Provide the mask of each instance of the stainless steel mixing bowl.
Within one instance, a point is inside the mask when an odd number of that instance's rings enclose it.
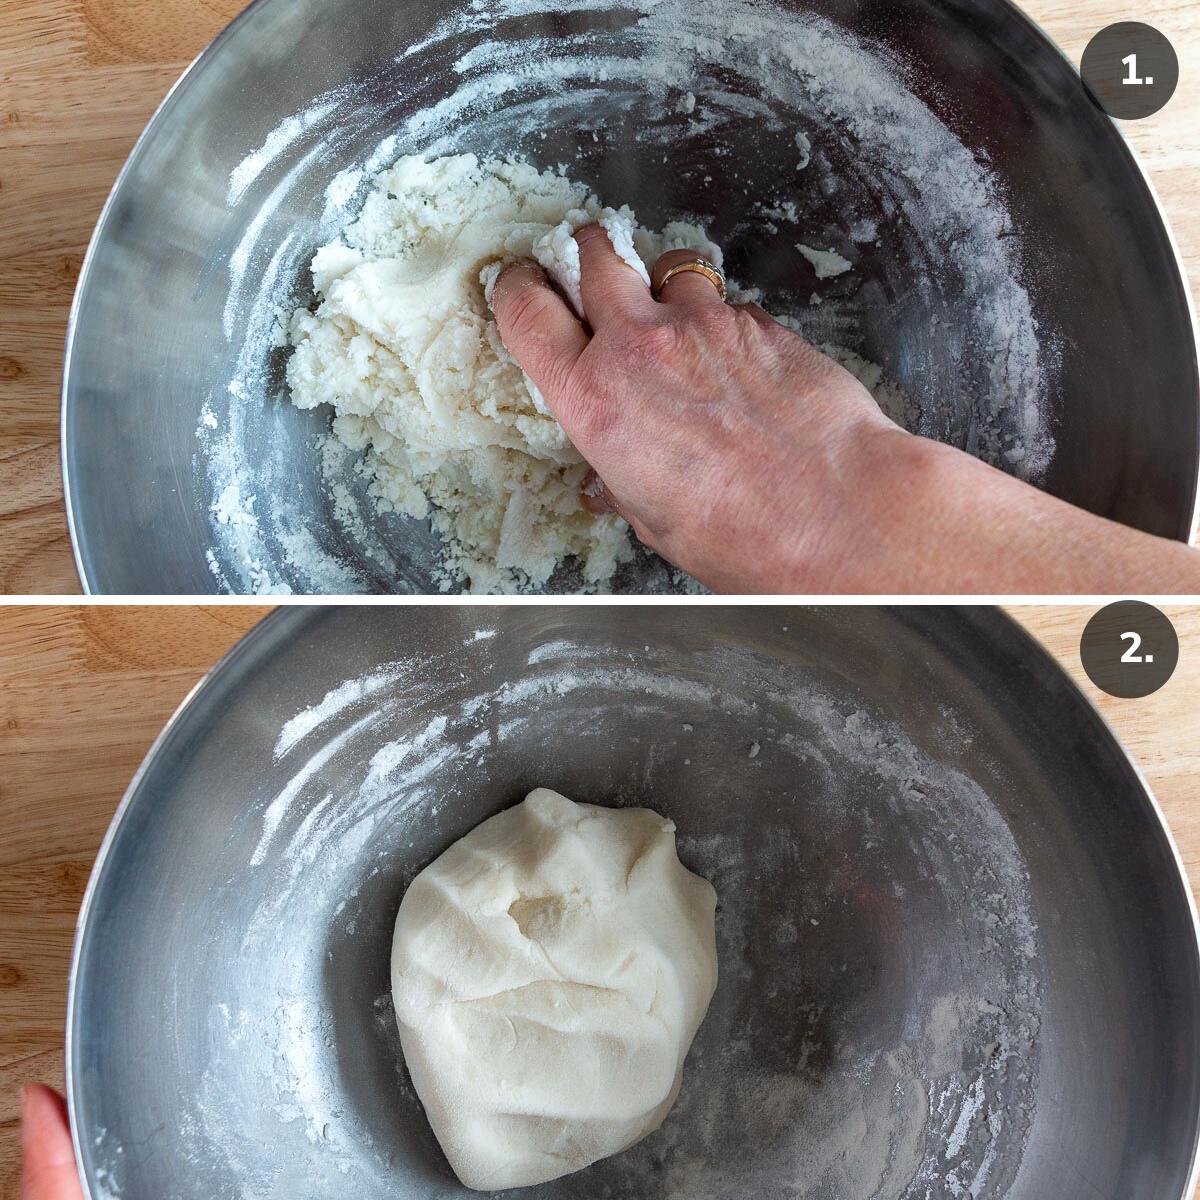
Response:
[[[738,279],[763,286],[769,306],[799,313],[815,340],[847,343],[884,367],[915,399],[921,431],[992,457],[1078,505],[1166,537],[1187,538],[1193,524],[1197,469],[1197,363],[1189,301],[1176,254],[1152,192],[1115,126],[1089,101],[1070,63],[1006,0],[902,0],[884,5],[831,0],[805,4],[707,0],[673,6],[628,0],[485,0],[404,5],[385,0],[257,0],[200,58],[154,118],[118,183],[82,272],[65,367],[63,430],[67,504],[81,577],[92,592],[433,590],[438,541],[422,523],[375,514],[353,460],[321,460],[329,412],[296,412],[283,396],[283,351],[271,341],[275,314],[311,300],[308,260],[364,195],[362,181],[343,172],[405,152],[525,153],[540,164],[564,163],[613,203],[631,202],[648,223],[686,211],[707,219]],[[839,248],[856,262],[854,274],[820,285],[795,244]],[[677,585],[655,562],[643,560],[617,580],[620,591],[668,590]],[[912,137],[928,121],[948,132],[950,154]],[[799,171],[795,131],[812,135],[814,163]],[[896,97],[871,90],[886,66]],[[691,115],[678,110],[685,87],[700,98]],[[577,581],[566,572],[553,587],[571,591]],[[844,35],[854,53],[830,58]]]
[[[1113,735],[1054,662],[996,610],[526,607],[283,609],[256,628],[189,699],[148,755],[114,821],[83,903],[72,976],[66,1064],[77,1148],[92,1200],[218,1200],[267,1197],[413,1200],[463,1195],[433,1139],[404,1069],[388,988],[390,934],[400,898],[413,875],[478,822],[545,784],[583,802],[647,804],[676,820],[682,859],[717,886],[721,983],[687,1062],[684,1089],[664,1128],[627,1152],[521,1197],[860,1200],[1006,1197],[1010,1200],[1190,1200],[1200,1116],[1200,963],[1190,893],[1152,798]]]

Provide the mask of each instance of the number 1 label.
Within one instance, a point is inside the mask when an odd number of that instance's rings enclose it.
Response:
[[[1130,54],[1121,61],[1128,67],[1128,73],[1122,81],[1124,85],[1140,86],[1145,85],[1153,85],[1153,77],[1142,78],[1138,76],[1137,54]]]

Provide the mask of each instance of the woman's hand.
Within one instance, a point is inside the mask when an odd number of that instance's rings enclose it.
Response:
[[[604,230],[595,225],[578,231],[585,326],[534,263],[512,263],[497,280],[492,302],[502,338],[600,480],[588,505],[614,507],[643,542],[717,591],[753,593],[1180,593],[1200,591],[1199,557],[1180,545],[1141,534],[1077,510],[953,449],[910,435],[888,420],[862,385],[846,371],[755,305],[727,306],[709,280],[697,273],[676,274],[655,300],[641,277],[616,255]],[[674,250],[655,266],[654,278],[694,252]]]
[[[846,472],[908,436],[885,418],[865,388],[846,371],[753,305],[727,306],[711,282],[696,273],[676,274],[655,301],[643,280],[616,255],[604,230],[596,225],[580,230],[581,285],[590,332],[531,263],[510,266],[498,279],[493,302],[501,335],[607,489],[600,501],[618,509],[644,543],[715,589],[764,591],[809,572],[825,558],[824,532],[859,486]],[[660,273],[693,253],[674,250],[656,265]]]
[[[24,1088],[21,1095],[21,1133],[23,1164],[19,1196],[21,1200],[84,1200],[78,1175],[65,1102],[59,1094],[48,1087],[35,1084]]]

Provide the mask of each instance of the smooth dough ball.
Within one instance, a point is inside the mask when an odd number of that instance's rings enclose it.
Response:
[[[530,1186],[570,1173],[632,1145],[661,1125],[679,1092],[684,1058],[710,1002],[717,980],[714,888],[678,862],[673,822],[645,809],[613,809],[577,804],[552,791],[538,788],[522,803],[482,823],[417,876],[403,898],[395,929],[391,964],[393,993],[406,1062],[435,1134],[461,1182],[476,1190]]]

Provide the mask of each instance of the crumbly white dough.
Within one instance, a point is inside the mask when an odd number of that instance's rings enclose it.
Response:
[[[797,242],[796,248],[813,266],[818,279],[822,280],[836,277],[853,269],[853,264],[841,255],[832,249],[824,250],[815,249]]]
[[[710,1002],[717,980],[714,888],[678,862],[673,823],[645,809],[610,809],[574,803],[555,792],[538,788],[521,804],[481,824],[417,876],[403,898],[395,929],[391,966],[393,993],[406,1063],[436,1136],[462,1183],[479,1191],[531,1186],[575,1171],[635,1143],[660,1126],[679,1093],[685,1056]]]
[[[560,562],[575,556],[587,585],[602,590],[632,551],[627,527],[617,516],[593,516],[580,505],[580,488],[589,469],[501,342],[488,303],[501,263],[515,257],[537,257],[582,313],[575,228],[594,220],[604,224],[619,254],[647,280],[646,264],[668,249],[691,245],[719,262],[720,252],[701,228],[676,221],[659,233],[640,229],[630,209],[611,210],[564,174],[509,160],[480,160],[469,154],[435,159],[407,156],[377,176],[360,217],[339,240],[319,250],[311,265],[319,306],[293,315],[289,334],[295,349],[287,368],[292,400],[300,408],[334,405],[334,433],[353,449],[367,449],[373,492],[382,510],[430,518],[446,544],[442,585],[482,593],[544,585]]]
[[[795,134],[795,141],[800,154],[800,159],[798,163],[798,170],[804,170],[811,163],[812,157],[812,143],[810,137],[802,131]]]
[[[633,212],[627,205],[618,210],[600,208],[597,212],[580,209],[569,211],[560,224],[540,237],[533,245],[533,255],[560,287],[580,317],[586,317],[581,290],[581,264],[578,244],[573,235],[583,225],[595,222],[605,229],[617,255],[639,274],[649,288],[650,284],[649,273],[635,245],[634,236],[638,229]],[[500,270],[497,265],[484,268],[485,297],[490,305],[492,288]],[[686,231],[696,233],[710,251],[720,252],[704,235],[702,230],[689,226]]]

